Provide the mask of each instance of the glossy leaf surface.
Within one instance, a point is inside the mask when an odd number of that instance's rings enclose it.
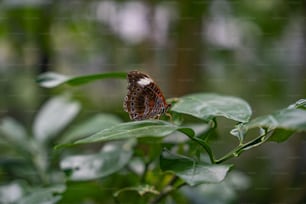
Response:
[[[179,99],[179,101],[170,109],[175,112],[187,114],[205,120],[209,120],[217,116],[221,116],[240,122],[246,122],[250,119],[252,112],[250,106],[243,100],[239,98],[229,96],[225,96],[214,94],[205,94],[199,93],[201,94],[194,94],[185,96]]]

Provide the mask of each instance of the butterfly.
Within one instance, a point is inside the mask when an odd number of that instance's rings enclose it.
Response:
[[[128,84],[128,92],[124,99],[123,108],[128,113],[131,120],[142,120],[155,118],[159,119],[162,114],[166,113],[171,106],[171,104],[167,104],[165,99],[161,90],[158,86],[149,75],[143,73],[138,71],[132,71],[127,74]]]

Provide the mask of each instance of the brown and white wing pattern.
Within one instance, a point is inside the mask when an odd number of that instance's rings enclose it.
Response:
[[[165,113],[170,106],[170,105],[166,103],[165,99],[160,89],[150,76],[141,72],[137,71],[132,71],[128,73],[128,92],[124,100],[123,106],[125,111],[128,112],[131,120],[142,120],[154,118],[159,118],[161,114]]]

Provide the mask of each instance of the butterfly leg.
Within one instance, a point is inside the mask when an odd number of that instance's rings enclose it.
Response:
[[[172,122],[173,122],[173,118],[171,114],[167,112],[164,114],[169,117],[169,121]]]

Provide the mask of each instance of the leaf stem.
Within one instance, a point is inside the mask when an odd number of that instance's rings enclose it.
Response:
[[[203,147],[203,148],[208,154],[210,160],[213,165],[215,162],[212,150],[211,149],[207,143],[201,139],[199,138],[185,133],[185,135],[187,135],[190,139],[194,141]]]
[[[264,133],[266,134],[261,135],[250,141],[244,144],[242,143],[235,148],[224,156],[219,159],[215,160],[216,165],[217,164],[222,163],[227,160],[234,157],[238,157],[241,153],[248,149],[250,149],[258,146],[266,141],[272,135],[273,131],[274,130]]]
[[[194,131],[189,129],[190,128],[181,128],[178,130],[187,136],[192,140],[199,144],[207,153],[212,164],[215,164],[215,161],[212,150],[211,149],[207,143],[207,142],[200,138],[196,136],[195,135]],[[212,120],[214,125],[214,126],[211,130],[217,125],[216,121]]]
[[[214,158],[213,153],[211,149],[207,143],[201,139],[197,137],[194,137],[191,139],[195,141],[203,147],[207,153],[212,164],[215,164],[216,163]]]

